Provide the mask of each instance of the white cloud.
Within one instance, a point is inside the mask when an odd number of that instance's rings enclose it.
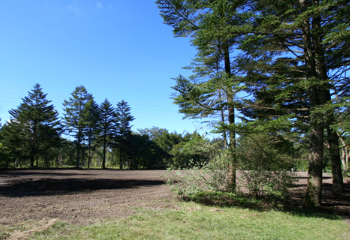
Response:
[[[102,2],[96,2],[96,8],[99,9],[103,9],[103,5]]]
[[[76,14],[81,14],[82,4],[79,2],[73,2],[73,3],[67,6],[68,10]]]

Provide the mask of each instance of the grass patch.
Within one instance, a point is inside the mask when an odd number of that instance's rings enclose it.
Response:
[[[343,239],[347,239],[350,234],[350,228],[344,221],[335,215],[298,211],[292,212],[272,211],[259,211],[246,208],[222,207],[207,206],[192,202],[178,202],[171,209],[155,210],[146,209],[142,208],[137,210],[138,214],[125,219],[102,221],[101,223],[85,226],[73,225],[61,222],[57,222],[47,230],[33,234],[30,239],[294,239],[335,239],[339,240]]]

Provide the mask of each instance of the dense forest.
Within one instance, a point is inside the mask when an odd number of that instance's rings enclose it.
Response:
[[[114,106],[106,99],[100,104],[96,103],[92,94],[88,93],[84,86],[79,86],[73,91],[70,98],[64,101],[64,115],[60,118],[57,111],[47,98],[40,85],[36,84],[17,108],[9,111],[11,118],[1,127],[0,154],[0,167],[4,168],[23,167],[63,167],[94,168],[145,169],[185,168],[197,163],[208,161],[217,151],[217,147],[222,142],[218,140],[210,141],[196,132],[192,133],[171,133],[167,130],[156,127],[140,129],[136,132],[131,131],[131,124],[134,119],[131,113],[131,109],[127,102],[122,100]]]

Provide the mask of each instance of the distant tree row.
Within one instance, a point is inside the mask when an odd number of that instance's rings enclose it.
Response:
[[[118,103],[116,108],[114,108],[107,98],[99,106],[95,101],[92,95],[88,93],[84,86],[78,86],[69,99],[64,101],[64,115],[63,122],[64,130],[72,136],[75,140],[77,151],[76,167],[80,167],[81,147],[84,142],[87,146],[88,150],[88,167],[90,166],[91,156],[91,151],[95,143],[100,143],[102,146],[102,151],[103,155],[102,160],[102,168],[106,168],[106,152],[108,147],[118,147],[120,154],[120,168],[123,168],[123,162],[122,157],[126,148],[127,142],[131,135],[131,127],[130,122],[134,120],[134,118],[130,112],[130,108],[124,100]]]
[[[170,133],[166,130],[155,127],[148,129],[139,129],[136,134],[131,131],[131,122],[135,119],[131,114],[131,110],[127,102],[123,100],[117,103],[115,108],[106,98],[100,105],[96,103],[92,94],[88,93],[84,86],[78,86],[72,93],[70,98],[64,101],[64,115],[61,120],[57,111],[50,101],[46,99],[47,94],[43,93],[41,86],[37,83],[17,108],[9,111],[11,118],[1,127],[0,136],[0,167],[49,167],[74,166],[78,168],[83,167],[117,167],[121,169],[164,168],[168,167],[183,168],[195,163],[208,161],[211,155],[215,154],[214,144],[195,132],[182,134]]]

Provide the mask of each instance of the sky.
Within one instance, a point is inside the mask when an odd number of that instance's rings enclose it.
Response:
[[[170,87],[175,85],[173,78],[180,74],[187,76],[192,73],[182,68],[190,64],[196,53],[195,48],[191,46],[189,38],[174,38],[171,27],[164,24],[154,0],[37,0],[33,1],[23,0],[2,1],[0,3],[0,116],[3,123],[10,118],[8,111],[18,107],[36,83],[40,84],[47,96],[63,118],[63,101],[68,100],[75,88],[82,85],[92,94],[99,105],[107,98],[114,106],[123,99],[128,103],[135,119],[132,123],[134,131],[155,126],[180,133],[198,131],[203,133],[209,130],[198,120],[182,120],[183,114],[178,113],[178,108],[173,102],[170,95],[175,91]]]

